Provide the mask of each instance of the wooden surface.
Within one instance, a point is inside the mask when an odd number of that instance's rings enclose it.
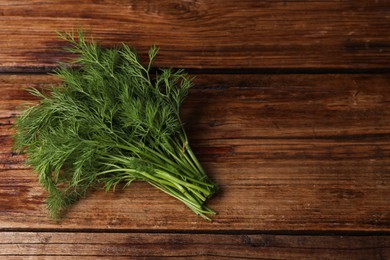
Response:
[[[262,259],[311,259],[315,256],[322,259],[334,259],[336,251],[337,258],[346,260],[355,259],[369,259],[374,256],[380,259],[390,259],[390,241],[388,237],[376,236],[369,236],[365,237],[353,236],[344,237],[340,236],[307,236],[279,235],[237,235],[215,234],[194,234],[190,236],[185,234],[165,234],[127,233],[73,233],[43,232],[39,233],[31,232],[6,232],[0,239],[0,244],[4,249],[0,254],[0,258],[15,259],[25,259],[32,256],[38,256],[42,258],[74,259],[78,258],[87,259],[95,259],[99,257],[121,259],[146,258],[157,258],[164,257],[168,258],[205,259],[259,259],[260,254]]]
[[[390,6],[387,1],[187,1],[43,1],[0,1],[0,259],[43,258],[47,259],[104,258],[187,258],[210,259],[232,258],[273,259],[390,259]],[[72,208],[62,223],[48,219],[45,201],[46,193],[31,170],[23,164],[24,156],[12,153],[12,125],[23,103],[35,100],[24,91],[29,86],[39,87],[59,81],[48,74],[59,61],[69,58],[61,49],[65,44],[57,39],[53,30],[67,30],[82,26],[106,47],[125,42],[137,47],[142,56],[152,43],[161,47],[161,54],[157,59],[157,66],[185,67],[197,79],[184,106],[182,115],[192,146],[208,173],[220,186],[220,193],[209,201],[209,206],[218,212],[211,223],[201,219],[175,200],[144,183],[135,183],[126,190],[114,192],[94,191]]]
[[[0,5],[0,23],[2,27],[0,34],[0,59],[2,63],[1,70],[6,71],[39,71],[51,68],[64,57],[65,53],[59,48],[62,44],[56,37],[54,30],[69,30],[80,26],[92,32],[94,37],[106,45],[114,45],[124,41],[144,51],[154,44],[160,45],[161,51],[157,66],[175,66],[191,68],[294,68],[336,68],[365,69],[388,68],[390,56],[390,42],[388,30],[390,7],[388,0],[344,1],[258,1],[254,0],[232,1],[215,0],[207,1],[126,1],[122,0],[90,1],[85,0],[63,1],[41,1],[1,0]]]

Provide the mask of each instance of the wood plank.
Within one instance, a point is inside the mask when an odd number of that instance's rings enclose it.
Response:
[[[187,123],[187,130],[197,139],[235,138],[239,137],[252,138],[271,138],[276,137],[293,138],[338,138],[338,135],[352,138],[361,136],[367,138],[388,133],[390,112],[388,108],[390,100],[390,74],[319,74],[315,75],[301,74],[273,75],[259,75],[247,74],[241,75],[197,74],[195,86],[185,104],[183,114],[183,121]],[[0,75],[0,126],[7,129],[24,103],[33,101],[32,97],[24,90],[29,87],[42,87],[59,82],[55,77],[40,75]]]
[[[160,66],[195,68],[293,68],[374,69],[379,68],[388,69],[390,64],[390,6],[386,0],[372,1],[368,0],[328,1],[260,1],[253,0],[239,1],[157,1],[129,2],[109,0],[103,1],[38,1],[0,0],[0,28],[0,71],[42,71],[51,69],[68,55],[61,50],[64,43],[55,38],[55,30],[68,31],[74,28],[82,27],[89,32],[105,46],[113,46],[123,41],[134,46],[144,55],[151,45],[156,44],[162,48],[156,64]]]
[[[193,148],[209,174],[220,186],[221,192],[208,204],[219,213],[211,223],[193,215],[186,207],[144,183],[136,183],[124,191],[110,192],[94,191],[72,208],[61,224],[47,219],[44,199],[46,195],[29,169],[22,164],[24,157],[11,153],[12,122],[18,111],[16,106],[31,98],[21,92],[29,85],[37,86],[57,81],[51,77],[39,75],[0,75],[1,132],[0,165],[0,230],[41,229],[142,230],[311,230],[390,231],[390,102],[390,74],[364,75],[347,74],[336,75],[206,75],[197,75],[196,88],[192,90],[184,108],[183,115]]]
[[[48,259],[73,259],[77,257],[91,257],[107,257],[156,258],[160,257],[202,259],[349,259],[386,259],[390,257],[390,238],[386,236],[307,236],[254,234],[192,234],[148,233],[101,233],[21,232],[2,232],[0,238],[0,259],[20,259],[27,257],[38,257]]]

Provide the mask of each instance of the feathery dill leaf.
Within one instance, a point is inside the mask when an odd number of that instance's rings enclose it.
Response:
[[[191,149],[179,115],[181,106],[192,85],[192,80],[183,70],[161,69],[152,76],[150,70],[158,51],[154,45],[149,52],[149,64],[144,67],[133,49],[123,43],[119,48],[102,49],[94,41],[88,43],[80,30],[77,35],[73,33],[64,33],[59,36],[70,43],[69,52],[78,55],[72,63],[80,66],[73,67],[63,63],[55,73],[62,79],[62,83],[43,92],[33,88],[29,90],[31,94],[40,98],[39,103],[24,110],[16,120],[15,149],[27,153],[27,162],[39,174],[39,181],[48,191],[48,208],[53,218],[60,218],[70,206],[85,195],[89,189],[102,186],[107,190],[113,190],[121,183],[128,187],[131,182],[141,180],[146,182],[181,201],[197,214],[207,219],[209,214],[216,213],[204,205],[205,201],[216,192],[216,186],[207,176]]]

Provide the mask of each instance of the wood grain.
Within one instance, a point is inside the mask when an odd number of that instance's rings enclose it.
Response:
[[[53,77],[41,75],[0,75],[0,139],[2,143],[0,147],[0,230],[52,229],[65,230],[83,229],[103,231],[107,229],[114,230],[160,230],[257,231],[309,230],[316,231],[390,231],[390,99],[390,74],[361,75],[357,74],[295,75],[217,75],[198,74],[196,84],[184,106],[183,116],[193,148],[209,174],[220,186],[221,192],[208,204],[219,213],[210,223],[194,215],[183,205],[144,183],[134,183],[131,188],[116,193],[99,191],[92,192],[69,211],[67,217],[60,224],[48,219],[45,204],[45,192],[38,184],[35,176],[23,163],[23,156],[11,153],[12,124],[20,106],[26,100],[32,101],[23,89],[29,86],[39,87],[57,81]]]
[[[261,1],[183,0],[157,1],[93,0],[49,1],[0,0],[0,259],[159,259],[163,258],[192,259],[390,259],[390,33],[390,6],[387,0]],[[219,184],[220,192],[209,201],[209,206],[218,212],[211,223],[196,216],[182,204],[145,183],[135,182],[128,189],[106,193],[100,189],[92,191],[71,209],[62,221],[57,222],[48,218],[45,200],[47,194],[38,183],[36,174],[24,163],[25,156],[12,152],[13,124],[24,104],[37,101],[24,90],[28,87],[42,88],[59,81],[54,77],[43,74],[54,69],[59,62],[72,58],[62,49],[66,44],[55,37],[55,30],[67,31],[81,27],[105,47],[111,47],[123,42],[136,47],[144,61],[149,46],[156,44],[161,48],[155,66],[188,68],[197,78],[181,114],[193,149],[208,173]]]
[[[156,66],[196,68],[205,68],[310,69],[388,69],[390,64],[390,6],[386,0],[373,1],[367,0],[353,1],[224,1],[220,0],[204,1],[118,1],[109,0],[100,1],[20,1],[0,0],[0,71],[49,71],[68,55],[61,50],[64,44],[56,38],[55,31],[68,31],[74,28],[83,28],[107,47],[123,42],[133,45],[144,55],[151,45],[156,44],[161,47],[161,53],[157,60]]]
[[[76,257],[86,259],[95,259],[99,257],[121,259],[155,258],[206,259],[346,259],[385,259],[390,257],[390,237],[372,236],[308,236],[253,234],[226,235],[222,234],[177,234],[157,233],[153,234],[135,233],[124,234],[120,233],[61,233],[45,232],[41,233],[31,232],[2,232],[0,238],[0,259],[25,259],[29,257],[37,257],[47,259],[75,259]]]

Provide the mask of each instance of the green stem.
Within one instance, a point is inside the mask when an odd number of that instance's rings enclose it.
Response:
[[[197,186],[193,184],[188,185],[188,182],[183,181],[177,178],[182,175],[174,168],[167,168],[166,166],[157,164],[153,164],[155,167],[157,173],[163,173],[164,176],[169,178],[174,181],[180,182],[183,185],[190,189],[192,193],[196,194],[198,198],[200,198],[203,202],[208,197],[209,197],[214,189],[215,185],[211,183],[206,182],[190,177],[186,176],[183,178],[199,185]],[[126,165],[130,163],[130,159],[124,156],[109,156],[109,158],[117,162],[120,162]],[[121,168],[118,165],[107,163],[105,165],[117,168]],[[203,192],[206,197],[197,192],[196,190]],[[144,162],[145,163],[149,163],[142,159],[136,158],[136,159]],[[200,186],[208,188],[207,190],[205,189],[200,190]],[[210,190],[209,188],[211,188],[211,192]]]
[[[179,166],[187,170],[188,172],[185,173],[191,173],[190,177],[194,177],[199,174],[196,170],[196,168],[188,164],[177,156],[173,151],[175,151],[175,150],[167,141],[167,144],[165,144],[165,149],[169,154],[169,155],[173,157]]]
[[[168,187],[164,187],[157,183],[150,183],[150,184],[166,193],[182,202],[194,212],[204,218],[210,221],[212,220],[204,214],[215,214],[215,212],[211,210],[206,207],[203,207],[201,204],[190,201],[184,197],[172,190]]]
[[[179,183],[182,185],[186,186],[184,187],[192,188],[204,193],[205,194],[209,194],[209,191],[202,188],[193,184],[183,181],[179,179],[164,171],[156,169],[156,173],[160,176],[170,180],[171,181]]]
[[[188,139],[184,131],[184,128],[182,128],[182,134],[179,134],[180,137],[182,142],[186,145],[186,150],[188,153],[190,157],[195,164],[197,169],[204,175],[206,175],[204,170],[203,168],[197,159],[192,150],[190,146],[189,145]]]
[[[153,175],[146,172],[133,169],[119,168],[99,172],[96,176],[98,176],[110,173],[121,172],[125,172],[129,173],[133,176],[138,179],[143,179],[152,185],[181,201],[197,214],[205,218],[211,220],[204,214],[211,214],[214,212],[209,209],[204,209],[203,203],[210,194],[210,191],[196,185],[181,180],[165,171],[157,169],[156,171],[156,175]],[[201,193],[205,193],[206,197],[201,194]],[[190,189],[191,193],[188,192]]]
[[[151,156],[151,155],[144,152],[142,150],[135,146],[130,144],[131,143],[126,142],[127,145],[117,144],[116,143],[116,147],[129,151],[133,152],[135,154],[139,154],[147,158],[152,161],[156,161],[157,158],[161,159],[160,160],[159,163],[173,165],[171,166],[176,166],[176,164],[172,161],[167,158],[165,158],[160,155],[151,149],[145,146],[144,148],[149,152],[154,155],[157,156],[155,157]]]
[[[188,142],[183,142],[183,145],[180,145],[176,140],[174,143],[176,147],[176,151],[180,151],[181,152],[180,154],[185,160],[190,167],[195,170],[198,176],[199,176],[199,173],[204,174],[203,172],[198,169],[186,154],[187,149],[189,149]]]

